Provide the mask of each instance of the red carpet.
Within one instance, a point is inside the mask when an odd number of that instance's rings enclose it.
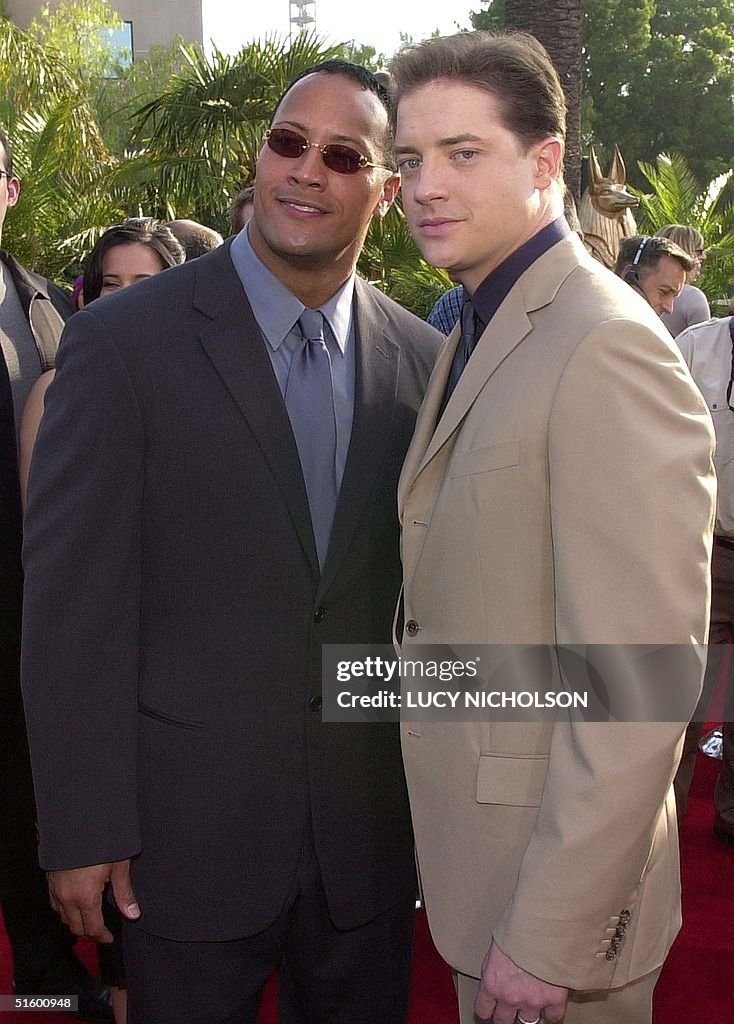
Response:
[[[713,807],[711,798],[719,763],[699,755],[682,838],[682,857],[684,908],[684,925],[667,963],[656,993],[654,1024],[728,1022],[734,1018],[732,988],[734,965],[734,848],[715,841],[712,834]],[[454,1008],[453,989],[449,971],[432,948],[424,916],[421,912],[418,917],[410,1024],[456,1024],[458,1018]],[[68,1024],[75,1019],[66,1014],[14,1013],[0,1013],[0,1024]],[[9,947],[0,921],[0,994],[11,993],[11,968]],[[269,990],[258,1024],[276,1024],[276,1016],[272,994]],[[86,944],[85,959],[93,962],[94,948]]]

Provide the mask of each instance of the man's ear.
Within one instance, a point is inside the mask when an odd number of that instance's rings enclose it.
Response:
[[[384,218],[396,197],[400,187],[400,176],[398,172],[389,176],[383,186],[382,193],[379,201],[373,213],[373,219],[380,220]]]
[[[561,173],[564,153],[563,143],[558,139],[551,136],[536,145],[536,187],[542,190],[548,188],[552,182],[558,179]]]
[[[6,179],[7,193],[7,207],[13,207],[17,203],[20,193],[21,186],[19,179],[14,176]]]

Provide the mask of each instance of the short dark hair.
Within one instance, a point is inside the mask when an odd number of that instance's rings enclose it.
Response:
[[[254,203],[255,186],[248,186],[236,194],[232,200],[228,210],[230,225],[230,229],[233,234],[239,232],[243,225],[240,223],[242,210],[246,205]]]
[[[119,225],[112,226],[102,234],[91,252],[84,271],[83,292],[85,305],[100,297],[103,285],[103,263],[105,254],[117,246],[135,243],[144,245],[152,249],[161,261],[161,270],[181,264],[185,261],[185,253],[182,246],[169,229],[152,218],[132,218]]]
[[[12,146],[9,138],[5,131],[0,127],[0,145],[3,149],[5,154],[5,160],[6,166],[3,168],[9,175],[14,176],[13,165],[13,161]]]
[[[396,85],[396,99],[398,106],[402,97],[414,90],[437,80],[459,81],[489,92],[500,103],[505,127],[515,135],[526,150],[541,139],[552,135],[564,141],[566,130],[566,102],[559,76],[547,52],[538,40],[530,34],[519,32],[497,33],[478,31],[460,33],[446,37],[435,37],[401,51],[393,60],[391,69]]]
[[[394,147],[393,129],[395,114],[395,106],[392,94],[373,73],[361,65],[339,58],[334,58],[310,66],[291,81],[279,98],[273,113],[273,117],[287,95],[298,82],[307,77],[314,74],[340,75],[353,81],[364,89],[375,94],[386,111],[388,125],[382,144],[382,157],[390,168],[396,169],[396,161]]]
[[[677,261],[688,272],[695,266],[695,260],[668,237],[636,235],[621,239],[614,272],[622,278],[632,267],[644,277],[657,269],[661,257],[668,256]]]
[[[220,246],[223,242],[222,236],[214,229],[192,220],[186,219],[177,219],[164,224],[184,248],[186,262],[199,257]]]

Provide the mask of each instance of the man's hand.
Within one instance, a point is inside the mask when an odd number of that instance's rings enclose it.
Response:
[[[112,888],[118,908],[125,917],[134,920],[141,915],[132,887],[130,876],[130,859],[121,861],[67,870],[51,871],[47,873],[51,905],[74,935],[88,937],[103,943],[113,942],[113,937],[104,924],[101,905],[103,891],[107,881],[111,881]]]
[[[493,942],[483,963],[480,988],[475,1003],[475,1013],[482,1020],[492,1021],[496,1024],[514,1024],[518,1014],[527,1021],[535,1021],[542,1015],[547,1022],[561,1021],[565,1013],[569,989],[547,983],[528,973],[518,966]]]

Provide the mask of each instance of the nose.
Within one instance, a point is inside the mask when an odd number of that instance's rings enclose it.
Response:
[[[413,192],[413,196],[416,202],[421,205],[429,205],[435,201],[439,201],[446,198],[446,193],[444,188],[434,179],[427,176],[421,175]]]
[[[668,297],[661,300],[661,310],[663,313],[670,314],[673,312],[675,299],[671,297]]]
[[[326,180],[326,168],[320,150],[316,144],[311,144],[308,149],[303,152],[301,156],[293,160],[289,169],[289,179],[298,184],[316,187],[324,187]]]
[[[409,192],[416,203],[426,205],[438,200],[442,200],[448,198],[448,190],[443,176],[435,161],[429,160],[424,158],[417,169],[403,177],[403,190]]]

